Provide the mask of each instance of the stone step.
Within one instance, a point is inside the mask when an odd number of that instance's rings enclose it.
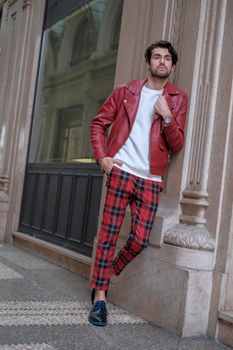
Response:
[[[219,311],[219,325],[218,336],[219,340],[225,344],[230,346],[233,347],[233,310],[227,310],[225,311]]]
[[[232,324],[233,324],[233,310],[230,310],[226,311],[219,311],[219,319],[222,320],[223,320]]]
[[[13,232],[13,244],[18,247],[25,250],[30,252],[40,257],[57,265],[65,268],[73,272],[77,273],[84,278],[89,279],[90,272],[91,266],[91,258],[61,247],[25,234],[20,232]]]

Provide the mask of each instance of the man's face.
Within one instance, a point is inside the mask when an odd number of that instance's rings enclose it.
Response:
[[[172,57],[167,48],[154,48],[152,52],[151,59],[150,63],[147,63],[150,72],[152,77],[161,78],[159,79],[164,79],[168,78],[171,72],[173,71],[174,67],[172,64]]]

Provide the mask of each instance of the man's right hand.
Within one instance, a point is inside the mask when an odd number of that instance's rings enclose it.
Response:
[[[110,174],[111,171],[115,163],[116,164],[120,166],[123,164],[120,160],[114,159],[110,157],[104,157],[99,164],[100,164],[100,165],[102,169],[106,174]]]

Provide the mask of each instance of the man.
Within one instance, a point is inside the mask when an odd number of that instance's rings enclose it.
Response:
[[[148,80],[135,80],[117,87],[105,102],[91,123],[90,132],[95,159],[107,176],[107,190],[101,227],[98,238],[93,275],[91,283],[93,304],[89,316],[89,322],[97,326],[105,326],[107,322],[106,296],[111,275],[119,275],[126,265],[147,246],[152,226],[159,202],[159,194],[163,187],[162,178],[167,166],[170,151],[178,151],[182,148],[184,141],[184,131],[187,107],[187,97],[186,93],[169,83],[168,79],[178,60],[177,52],[168,41],[158,41],[150,46],[145,53],[146,64],[148,69]],[[125,213],[127,205],[130,205],[132,220],[131,230],[127,242],[114,259],[114,250]],[[106,132],[111,125],[111,132],[106,140]]]

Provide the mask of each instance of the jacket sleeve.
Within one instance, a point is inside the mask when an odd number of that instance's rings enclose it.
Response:
[[[99,159],[107,156],[106,139],[106,134],[108,129],[114,121],[117,113],[117,101],[116,96],[118,91],[120,87],[117,87],[107,99],[101,107],[94,118],[91,122],[90,127],[90,137],[95,159],[96,159],[97,163]]]
[[[183,147],[184,141],[184,131],[186,118],[188,103],[188,99],[187,95],[183,95],[183,99],[177,112],[176,111],[176,116],[173,116],[173,119],[170,124],[166,125],[163,125],[163,130],[167,144],[168,144],[170,150],[174,152],[178,151]]]

